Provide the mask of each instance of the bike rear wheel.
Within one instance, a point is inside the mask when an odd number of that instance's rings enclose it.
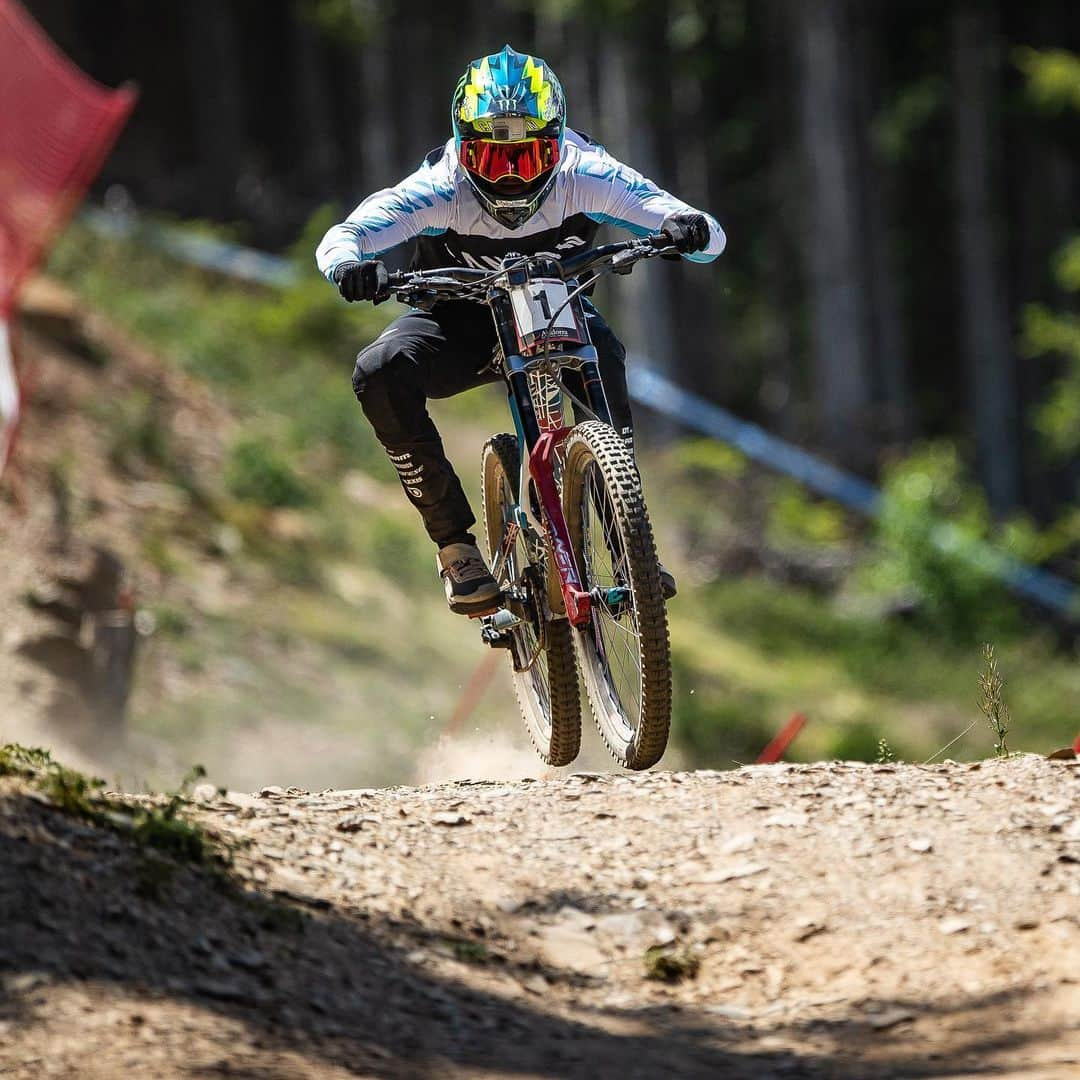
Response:
[[[563,498],[565,516],[584,588],[594,592],[592,622],[576,635],[578,655],[593,715],[603,740],[617,761],[629,769],[643,770],[658,762],[666,748],[670,725],[672,691],[670,649],[666,615],[652,530],[634,457],[619,434],[607,424],[593,421],[575,426],[564,445]]]
[[[570,764],[579,754],[581,733],[581,705],[571,626],[565,619],[551,619],[546,599],[548,561],[538,543],[530,545],[524,533],[518,530],[497,579],[505,592],[514,589],[528,597],[524,603],[510,606],[523,623],[511,631],[514,687],[526,730],[540,757],[551,766]],[[482,461],[482,485],[486,536],[489,557],[493,565],[512,525],[512,511],[518,502],[520,456],[517,438],[507,433],[494,436],[484,445]]]

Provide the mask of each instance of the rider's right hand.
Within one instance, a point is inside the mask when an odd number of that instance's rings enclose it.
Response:
[[[334,279],[343,298],[350,302],[369,300],[376,305],[390,298],[389,277],[384,263],[380,259],[362,262],[348,262],[340,264],[334,271]]]

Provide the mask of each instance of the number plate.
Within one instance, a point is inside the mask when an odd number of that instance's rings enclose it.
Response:
[[[569,294],[565,283],[558,279],[535,279],[524,285],[513,287],[509,290],[522,353],[527,355],[543,350],[546,331],[553,315],[558,312],[546,338],[555,346],[566,344],[585,344],[586,340],[576,318],[573,303],[566,303]]]

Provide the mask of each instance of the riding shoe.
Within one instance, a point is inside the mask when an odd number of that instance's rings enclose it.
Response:
[[[468,615],[487,612],[497,607],[502,599],[502,591],[490,572],[482,555],[475,545],[463,543],[454,543],[441,548],[438,553],[437,561],[451,611]]]

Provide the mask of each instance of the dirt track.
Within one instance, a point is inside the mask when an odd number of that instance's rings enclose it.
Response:
[[[1076,1076],[1080,1068],[1080,764],[1029,757],[965,766],[776,766],[717,773],[581,776],[547,782],[458,784],[415,789],[213,796],[197,812],[206,825],[247,846],[236,853],[239,893],[183,868],[152,899],[127,842],[62,816],[12,780],[0,781],[0,1073],[16,1077],[663,1076]],[[645,952],[653,945],[700,964],[697,975],[670,984],[645,978]]]

